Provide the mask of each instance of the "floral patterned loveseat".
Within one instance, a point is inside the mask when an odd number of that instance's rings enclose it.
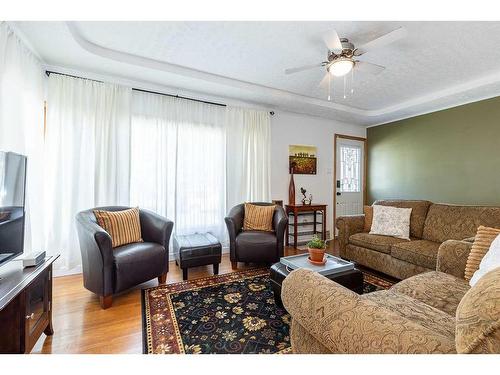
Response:
[[[363,231],[364,225],[364,215],[337,217],[336,224],[339,231],[340,256],[399,279],[404,279],[423,272],[435,270],[440,248],[447,240],[472,240],[480,224],[489,227],[500,228],[500,207],[469,206],[438,204],[422,200],[380,200],[373,204],[399,207],[412,208],[410,220],[410,241],[393,237],[369,234]],[[463,264],[457,264],[460,268]]]

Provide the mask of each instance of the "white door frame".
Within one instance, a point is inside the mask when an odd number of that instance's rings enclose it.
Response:
[[[335,240],[336,216],[337,192],[337,143],[338,138],[343,139],[359,141],[363,142],[363,178],[362,185],[363,201],[363,205],[367,204],[366,203],[367,195],[366,185],[367,171],[367,138],[334,133],[334,153],[333,162],[334,166],[333,183],[334,188],[333,189],[333,240]]]

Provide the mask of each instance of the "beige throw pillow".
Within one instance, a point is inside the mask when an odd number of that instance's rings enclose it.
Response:
[[[469,281],[472,277],[479,268],[481,261],[489,249],[491,244],[500,233],[500,229],[482,226],[479,226],[470,252],[466,264],[464,278]]]
[[[373,221],[371,227],[370,234],[384,235],[409,240],[410,228],[410,217],[412,209],[410,208],[400,208],[387,206],[373,205]]]
[[[244,223],[243,230],[253,230],[266,231],[273,232],[273,218],[274,212],[276,205],[269,205],[263,206],[245,203],[245,210]]]
[[[119,211],[115,211],[93,210],[94,214],[98,223],[110,236],[112,240],[112,246],[113,248],[131,243],[139,242],[143,242],[141,234],[141,230],[139,216],[139,208],[133,208]]]

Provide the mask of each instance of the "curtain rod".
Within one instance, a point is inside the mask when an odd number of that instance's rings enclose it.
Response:
[[[132,90],[140,92],[142,92],[154,94],[167,96],[182,99],[187,100],[209,104],[213,105],[226,107],[227,105],[226,104],[213,102],[196,99],[182,96],[157,92],[143,89],[132,88]]]
[[[227,105],[226,104],[207,101],[176,95],[152,91],[143,89],[133,88],[131,89],[135,91],[149,93],[159,95],[167,96],[181,99],[204,103],[213,105],[226,107]],[[62,75],[74,78],[83,79],[85,79],[101,83],[105,83],[103,81],[92,79],[77,76],[53,71],[46,70],[46,75],[50,77],[50,74],[55,74]],[[274,115],[274,111],[269,111],[270,115]]]

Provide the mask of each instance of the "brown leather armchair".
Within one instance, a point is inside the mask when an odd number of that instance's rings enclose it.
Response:
[[[102,309],[106,309],[112,305],[112,295],[149,280],[157,277],[160,283],[165,283],[169,265],[169,242],[173,227],[173,222],[147,210],[141,209],[139,214],[140,218],[141,232],[144,242],[134,243],[112,248],[110,235],[102,228],[98,224],[92,209],[77,213],[76,220],[82,260],[84,283],[85,288],[99,295]],[[115,206],[95,208],[100,210],[117,211],[128,209],[130,207]]]
[[[230,258],[233,270],[237,268],[237,262],[254,263],[265,263],[270,264],[279,261],[280,257],[284,257],[284,239],[285,229],[288,222],[284,209],[280,206],[276,206],[273,217],[273,232],[253,231],[243,231],[244,213],[244,204],[239,204],[231,209],[225,220],[229,235],[230,243]],[[252,204],[259,205],[272,205],[271,203],[259,202],[252,202]]]

